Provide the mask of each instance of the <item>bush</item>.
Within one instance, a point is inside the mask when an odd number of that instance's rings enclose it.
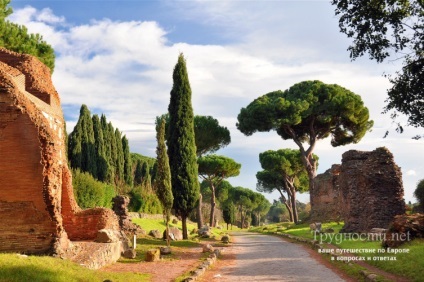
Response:
[[[113,186],[103,183],[94,179],[89,173],[83,172],[79,170],[73,170],[73,180],[74,194],[78,205],[82,208],[105,207],[111,208],[112,204],[112,199],[115,195],[115,190]]]

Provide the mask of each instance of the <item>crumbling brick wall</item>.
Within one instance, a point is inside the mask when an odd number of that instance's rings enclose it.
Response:
[[[311,214],[311,221],[341,221],[341,209],[340,205],[341,201],[341,193],[339,183],[340,165],[335,164],[329,169],[325,172],[316,176],[314,180],[314,188],[310,192]]]
[[[69,240],[89,240],[94,239],[99,229],[105,228],[119,230],[118,219],[111,210],[100,208],[88,210],[81,210],[76,203],[73,194],[71,175],[67,164],[65,146],[64,121],[58,94],[52,84],[49,69],[34,57],[16,53],[0,48],[0,251],[35,253],[63,252],[69,247]]]
[[[342,156],[342,163],[340,171],[340,187],[342,194],[342,210],[345,223],[342,232],[367,232],[373,228],[387,228],[396,215],[400,215],[405,213],[405,205],[403,197],[404,194],[401,171],[394,161],[393,154],[386,148],[382,147],[370,152],[365,152],[353,150],[345,152]]]

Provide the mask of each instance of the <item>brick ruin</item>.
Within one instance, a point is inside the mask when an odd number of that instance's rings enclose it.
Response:
[[[316,177],[314,191],[311,191],[311,220],[316,221],[330,221],[342,219],[345,223],[342,232],[366,232],[373,228],[387,228],[393,220],[396,215],[401,215],[405,213],[404,194],[401,171],[394,161],[393,154],[386,148],[382,147],[370,152],[352,150],[345,152],[342,156],[342,165],[333,165],[333,168]]]
[[[36,58],[28,55],[19,54],[0,48],[0,252],[20,252],[30,254],[66,254],[74,245],[72,241],[87,240],[94,240],[99,229],[107,229],[119,231],[118,219],[112,210],[103,208],[83,210],[78,206],[74,198],[71,175],[66,158],[64,119],[58,94],[52,84],[50,70]]]
[[[341,212],[340,201],[341,193],[339,183],[340,165],[335,164],[329,169],[325,172],[316,176],[315,181],[314,189],[310,191],[311,216],[311,220],[315,222],[328,221],[341,221]]]

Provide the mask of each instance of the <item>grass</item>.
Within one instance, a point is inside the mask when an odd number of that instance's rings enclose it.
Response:
[[[152,230],[158,230],[162,233],[166,229],[166,225],[164,220],[160,219],[152,219],[136,218],[131,221],[143,228],[147,233]],[[197,224],[192,222],[187,221],[187,229],[189,234],[193,229],[197,229]],[[169,226],[172,227],[176,227],[180,229],[182,229],[182,222],[178,220],[178,224],[174,224],[170,222]]]
[[[314,239],[335,245],[343,249],[362,249],[375,250],[375,253],[365,253],[357,254],[357,256],[366,257],[366,262],[371,265],[390,273],[406,277],[414,281],[424,281],[423,273],[424,271],[424,239],[417,239],[402,245],[398,248],[392,250],[409,250],[408,253],[389,253],[383,250],[379,241],[372,241],[353,239],[338,233],[343,226],[333,222],[329,223],[324,223],[322,229],[332,228],[336,232],[317,235],[310,231],[309,224],[294,225],[293,223],[281,223],[252,228],[251,231],[272,234],[284,233],[308,239]],[[358,279],[358,272],[361,268],[356,268],[340,262],[335,263],[348,274]],[[378,260],[385,257],[395,258],[397,260]]]
[[[63,260],[58,258],[49,257],[29,256],[26,257],[15,254],[0,254],[0,281],[3,282],[39,281],[62,282],[73,282],[71,281],[92,282],[103,281],[108,279],[112,281],[122,281],[126,282],[135,281],[149,281],[149,275],[145,274],[127,273],[119,273],[105,272],[87,269],[67,260]]]

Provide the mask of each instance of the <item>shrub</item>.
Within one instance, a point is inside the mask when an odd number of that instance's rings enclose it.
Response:
[[[79,170],[73,170],[73,180],[74,194],[78,205],[82,208],[105,207],[111,208],[112,204],[112,199],[115,195],[115,188],[112,186],[101,182],[94,179],[89,173],[83,172]]]

